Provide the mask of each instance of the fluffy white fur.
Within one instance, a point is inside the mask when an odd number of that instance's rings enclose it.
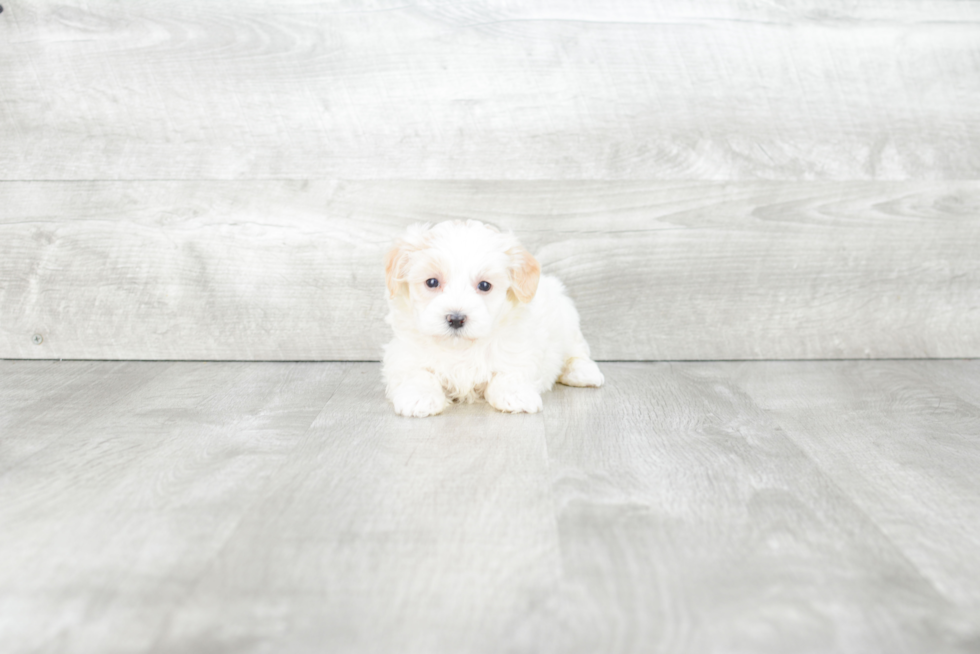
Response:
[[[536,412],[542,409],[541,393],[551,389],[556,381],[573,386],[601,386],[604,380],[581,333],[577,311],[557,278],[541,275],[539,263],[517,241],[514,236],[473,220],[414,226],[391,249],[385,259],[389,309],[387,320],[394,330],[394,338],[385,348],[383,371],[387,395],[399,415],[421,417],[441,413],[450,402],[473,402],[482,397],[494,407],[505,412]],[[453,327],[449,318],[465,316],[462,326]],[[489,291],[480,290],[481,281],[491,284]],[[433,289],[426,280],[437,280]]]

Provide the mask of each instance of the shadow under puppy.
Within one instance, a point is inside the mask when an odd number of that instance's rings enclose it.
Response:
[[[539,262],[512,236],[480,221],[454,221],[412,226],[388,253],[385,260],[389,310],[386,320],[393,327],[394,339],[385,346],[383,369],[387,395],[399,415],[421,417],[441,413],[449,402],[473,402],[482,397],[496,409],[506,412],[536,412],[542,409],[541,393],[551,389],[556,381],[569,386],[601,386],[605,378],[590,357],[589,348],[581,333],[578,314],[559,279],[541,274]]]

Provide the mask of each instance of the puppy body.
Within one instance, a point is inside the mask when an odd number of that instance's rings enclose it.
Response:
[[[573,386],[601,386],[604,377],[589,357],[589,348],[581,334],[578,313],[558,279],[541,275],[537,261],[519,245],[514,237],[476,221],[452,221],[433,226],[415,226],[388,254],[386,265],[389,294],[388,320],[395,337],[385,348],[383,371],[387,395],[400,415],[423,417],[441,412],[449,402],[473,402],[483,397],[497,409],[510,412],[534,412],[542,409],[541,393],[551,389],[556,381]]]

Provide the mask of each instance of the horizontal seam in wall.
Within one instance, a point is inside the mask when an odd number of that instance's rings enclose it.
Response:
[[[624,359],[596,360],[597,363],[731,363],[796,362],[899,361],[980,361],[980,357],[882,357],[880,358],[815,358],[805,359],[797,358],[775,359]],[[50,361],[67,362],[71,361],[130,362],[162,363],[175,362],[218,363],[381,363],[381,360],[291,360],[269,359],[98,359],[76,358],[0,358],[0,361]]]

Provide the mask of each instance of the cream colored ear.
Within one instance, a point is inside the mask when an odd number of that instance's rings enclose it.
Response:
[[[540,278],[540,264],[532,255],[521,247],[515,247],[508,250],[511,260],[511,279],[512,283],[511,290],[520,302],[530,302],[537,290]]]
[[[409,245],[404,241],[398,241],[387,253],[385,257],[385,264],[386,284],[391,298],[393,298],[397,293],[406,273],[410,254],[417,249]]]

